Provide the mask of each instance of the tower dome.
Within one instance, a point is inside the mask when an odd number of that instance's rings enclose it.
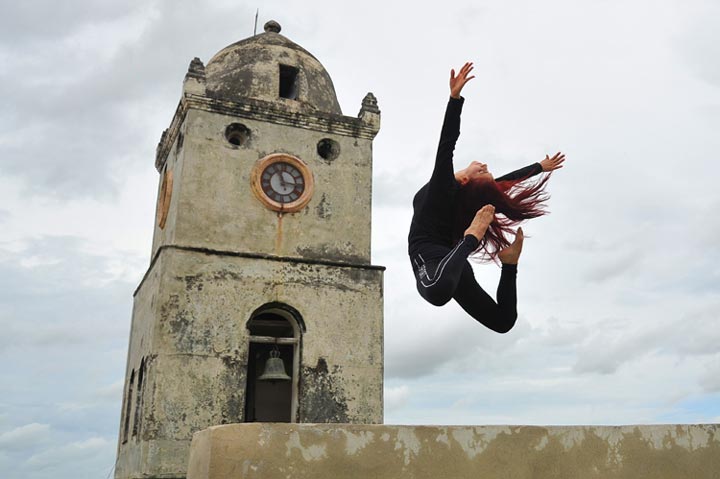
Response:
[[[249,98],[278,103],[287,108],[302,111],[315,111],[336,114],[342,114],[331,78],[320,62],[306,50],[279,33],[282,28],[276,21],[268,21],[264,27],[264,33],[253,36],[230,45],[218,52],[206,65],[206,91],[208,96],[220,100],[239,100]]]

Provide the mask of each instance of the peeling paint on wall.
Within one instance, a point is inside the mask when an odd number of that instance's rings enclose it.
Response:
[[[321,199],[316,207],[316,212],[318,217],[322,219],[328,219],[332,217],[332,206],[328,201],[325,193],[322,193]]]
[[[347,400],[340,385],[343,380],[342,367],[335,365],[330,372],[325,359],[321,357],[315,367],[303,366],[302,371],[300,393],[302,400],[300,406],[300,422],[315,422],[320,423],[331,422],[344,423],[349,422]]]
[[[529,426],[398,426],[331,424],[295,425],[272,424],[245,424],[208,429],[195,436],[187,479],[225,479],[232,476],[240,461],[258,467],[244,479],[291,477],[295,479],[342,478],[347,479],[431,479],[442,478],[578,479],[717,479],[720,468],[720,425],[610,426],[541,427]],[[608,462],[608,450],[613,449],[623,460]],[[688,447],[682,442],[689,437],[698,438],[696,445]],[[263,448],[258,446],[253,436],[264,436]],[[442,437],[461,438],[446,443]],[[663,438],[654,442],[647,437]],[[286,449],[288,454],[277,454]]]

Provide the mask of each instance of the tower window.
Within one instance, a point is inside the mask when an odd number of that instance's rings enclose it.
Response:
[[[329,162],[336,159],[340,153],[340,145],[336,141],[326,138],[319,141],[317,145],[317,152],[321,157]]]
[[[242,146],[249,140],[251,133],[249,129],[244,125],[240,123],[232,123],[226,127],[225,134],[227,141],[231,144],[235,146]]]
[[[135,370],[133,369],[131,373],[130,378],[128,385],[127,394],[125,402],[125,413],[123,430],[122,443],[126,443],[128,440],[128,436],[130,424],[132,406],[133,392],[133,388],[135,380]]]
[[[299,70],[297,68],[290,66],[281,64],[279,67],[279,97],[295,100],[298,98],[298,74]]]
[[[141,365],[138,371],[138,376],[136,398],[135,410],[132,431],[132,436],[134,437],[138,436],[140,429],[140,425],[142,418],[141,412],[144,388],[143,380],[145,368],[145,358],[142,358]]]

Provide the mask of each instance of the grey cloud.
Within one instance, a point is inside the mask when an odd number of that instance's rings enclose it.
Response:
[[[30,400],[27,395],[44,389],[48,378],[54,378],[53,370],[59,366],[75,373],[64,378],[55,395],[48,398],[44,412],[35,418],[44,417],[41,422],[53,423],[61,419],[51,413],[47,404],[56,401],[74,401],[75,394],[82,394],[87,387],[83,379],[87,368],[104,368],[117,371],[110,378],[119,379],[123,362],[110,353],[115,350],[125,350],[130,320],[133,284],[112,280],[106,273],[109,258],[90,255],[83,251],[83,243],[76,238],[66,237],[57,238],[47,237],[31,241],[26,250],[0,261],[0,324],[3,330],[0,342],[0,356],[4,365],[0,369],[0,377],[3,383],[16,385],[5,397],[7,411],[13,411]],[[38,265],[22,266],[28,258],[37,258]],[[22,416],[14,413],[13,420],[20,420]],[[94,357],[89,363],[87,357]]]
[[[663,337],[666,342],[666,348],[675,350],[683,354],[692,355],[700,355],[715,354],[720,352],[720,329],[718,325],[720,321],[720,297],[706,306],[683,315],[679,321],[663,331]]]
[[[72,463],[73,476],[101,477],[109,472],[114,460],[115,447],[113,442],[105,438],[99,437],[92,437],[88,439],[46,449],[31,456],[24,464],[28,471],[51,470],[57,473],[68,473]]]
[[[84,253],[82,240],[71,237],[46,237],[30,241],[26,250],[0,262],[0,321],[5,331],[0,342],[0,352],[12,348],[32,346],[41,347],[63,347],[85,343],[96,343],[104,339],[112,341],[118,334],[123,334],[127,329],[133,285],[109,280],[106,273],[110,259]],[[36,257],[40,264],[30,267],[23,266],[22,262]]]
[[[604,256],[602,260],[586,273],[586,280],[598,283],[608,281],[626,274],[629,270],[633,269],[640,259],[641,255],[639,251],[619,251],[609,255]]]
[[[446,368],[458,366],[465,368],[476,366],[480,357],[489,370],[488,357],[500,351],[505,355],[528,335],[521,318],[518,322],[520,326],[506,335],[499,335],[487,329],[462,312],[453,312],[445,310],[437,320],[442,322],[437,326],[432,326],[432,332],[426,330],[409,333],[399,342],[389,342],[386,346],[386,377],[410,379],[432,375]],[[450,317],[460,319],[451,321]]]
[[[30,423],[13,429],[0,434],[0,450],[10,450],[10,451],[27,449],[28,448],[47,441],[50,430],[49,424]]]
[[[124,387],[124,379],[97,389],[93,392],[93,397],[97,398],[101,400],[108,400],[117,401],[117,398],[121,397]]]
[[[618,320],[607,320],[603,322],[603,329],[593,332],[583,344],[579,345],[576,360],[573,366],[573,371],[580,374],[585,373],[612,374],[625,364],[647,354],[658,346],[655,341],[648,341],[648,338],[641,334],[628,332],[626,325],[629,321],[625,319]],[[656,339],[660,334],[656,331],[652,331],[650,339]]]
[[[720,355],[716,355],[713,362],[710,363],[700,380],[700,384],[706,392],[715,393],[720,392]]]
[[[157,2],[146,8],[157,8],[157,15],[149,15],[138,38],[114,39],[98,38],[109,43],[107,49],[72,48],[73,42],[61,42],[64,32],[50,29],[51,33],[36,42],[22,45],[14,57],[26,58],[11,71],[0,72],[1,93],[6,100],[0,119],[0,151],[3,161],[0,171],[21,178],[32,193],[68,198],[81,196],[112,197],[117,191],[116,172],[138,167],[140,163],[153,164],[154,147],[162,130],[169,123],[180,95],[183,76],[192,57],[210,55],[238,39],[231,35],[237,31],[236,23],[223,7],[207,7],[189,2]],[[90,25],[118,14],[117,7],[89,8],[80,17]],[[141,27],[130,22],[136,13],[130,4],[124,12],[128,18],[126,30]],[[234,14],[246,13],[245,7],[235,6],[229,10]],[[203,30],[203,35],[186,34]],[[109,59],[106,50],[116,52]]]
[[[7,416],[2,425],[11,429],[0,436],[0,443],[27,443],[26,447],[5,448],[11,469],[3,471],[11,477],[105,477],[113,463],[114,439],[118,429],[123,373],[131,311],[133,284],[115,280],[107,272],[109,264],[116,259],[87,253],[83,241],[73,237],[42,237],[28,242],[23,252],[0,256],[0,324],[3,331],[0,341],[0,384],[12,384],[12,388],[4,391],[2,409]]]
[[[612,374],[624,365],[651,354],[655,354],[680,358],[691,356],[705,356],[717,354],[720,350],[720,331],[717,327],[719,304],[715,301],[707,305],[700,305],[690,309],[684,314],[673,317],[671,311],[665,311],[663,315],[649,310],[634,317],[607,319],[599,323],[601,327],[588,328],[585,341],[578,345],[573,370],[578,373]],[[681,302],[678,309],[684,308]],[[653,321],[642,320],[647,317]]]
[[[131,9],[135,9],[145,3],[138,0],[131,0],[120,3],[110,0],[93,0],[77,1],[59,4],[50,0],[30,0],[22,2],[13,2],[3,5],[3,15],[0,21],[0,44],[4,43],[17,45],[39,40],[49,40],[68,35],[84,26],[98,22],[110,21],[125,14]]]
[[[414,192],[410,192],[407,186],[408,176],[403,177],[401,174],[390,175],[384,174],[375,176],[373,184],[373,200],[375,208],[390,206],[411,206]]]

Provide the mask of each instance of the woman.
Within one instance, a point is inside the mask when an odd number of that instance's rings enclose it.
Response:
[[[459,133],[460,117],[464,99],[460,94],[465,84],[475,77],[469,75],[473,68],[472,63],[466,63],[457,74],[451,69],[450,84],[450,97],[444,120],[434,168],[430,181],[419,190],[413,201],[414,213],[409,235],[409,252],[420,295],[433,305],[440,306],[453,299],[476,320],[496,332],[505,333],[513,327],[517,318],[516,301],[516,280],[517,266],[524,239],[522,228],[518,228],[512,243],[505,237],[523,220],[540,216],[545,213],[542,203],[548,198],[543,189],[550,175],[546,175],[534,183],[524,183],[529,177],[561,168],[566,157],[560,153],[497,179],[493,178],[486,165],[476,161],[455,174],[453,170],[453,153]],[[495,302],[476,282],[468,258],[477,254],[482,260],[498,260],[503,264]]]

